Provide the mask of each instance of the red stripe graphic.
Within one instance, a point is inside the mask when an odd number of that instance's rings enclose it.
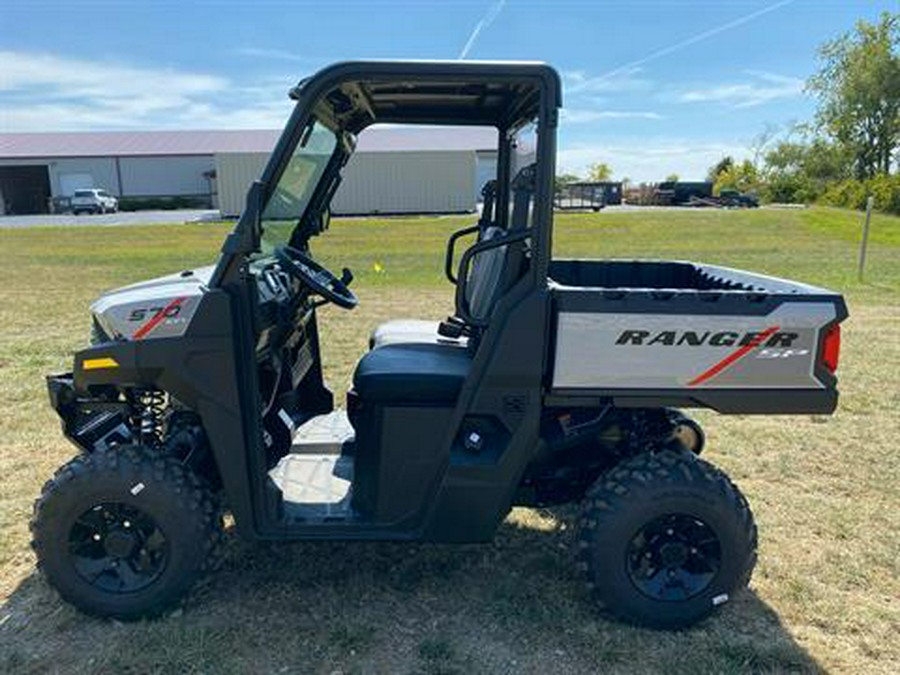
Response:
[[[696,386],[716,376],[739,360],[751,351],[760,345],[770,336],[774,333],[779,330],[780,326],[773,326],[760,333],[748,343],[729,355],[689,382],[687,386]]]
[[[177,297],[165,307],[158,312],[146,323],[133,334],[132,340],[140,340],[153,330],[165,319],[168,312],[175,307],[179,306],[186,298],[184,297]]]

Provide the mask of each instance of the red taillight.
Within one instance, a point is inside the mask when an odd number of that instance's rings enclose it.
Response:
[[[830,372],[835,373],[838,367],[840,348],[840,324],[835,324],[828,329],[825,335],[822,346],[821,361]]]

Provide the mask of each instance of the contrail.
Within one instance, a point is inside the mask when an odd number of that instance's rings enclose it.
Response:
[[[488,10],[475,26],[458,57],[459,60],[465,59],[472,47],[473,47],[481,32],[491,24],[497,17],[506,3],[506,0],[499,0],[490,6]]]
[[[654,52],[649,55],[622,65],[613,70],[572,87],[572,91],[583,89],[593,83],[603,81],[665,56],[706,39],[746,23],[766,14],[777,10],[796,1],[794,0],[780,0],[780,1],[713,28],[709,29],[687,39]],[[476,34],[480,27],[476,27],[476,32],[472,35]]]

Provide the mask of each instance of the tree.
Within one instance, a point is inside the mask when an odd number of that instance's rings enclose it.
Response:
[[[845,149],[840,145],[822,138],[814,138],[810,140],[783,140],[766,153],[764,175],[766,183],[766,197],[772,201],[797,203],[813,201],[822,194],[830,183],[850,178],[849,166],[853,163]]]
[[[714,186],[714,193],[718,195],[722,189],[732,189],[737,190],[743,193],[758,191],[762,184],[761,178],[759,172],[753,162],[749,160],[745,160],[739,164],[734,164],[720,174]]]
[[[888,174],[900,144],[900,42],[900,14],[884,12],[876,25],[861,20],[853,30],[827,43],[820,49],[821,70],[807,81],[807,88],[818,100],[816,119],[819,129],[845,147],[851,155],[855,177],[865,180],[879,174]]]
[[[593,163],[588,170],[588,180],[591,182],[601,182],[610,180],[612,173],[611,167],[605,163]]]
[[[667,175],[665,179],[665,182],[676,182],[680,179],[679,174],[675,173],[670,173],[672,174]]]
[[[761,164],[761,160],[767,149],[776,139],[780,132],[779,126],[770,122],[766,122],[763,128],[752,140],[749,147],[753,157],[752,162],[755,168],[759,169]]]
[[[581,181],[580,177],[574,174],[568,173],[563,174],[555,176],[555,191],[559,192],[563,186],[573,183]]]
[[[723,172],[731,168],[734,164],[734,159],[730,156],[725,156],[709,169],[707,176],[708,181],[715,183],[719,175]]]
[[[811,142],[783,141],[765,155],[766,173],[771,174],[792,174],[801,173],[812,180],[823,183],[850,178],[848,167],[852,161],[845,148],[840,145],[821,138],[814,138]]]

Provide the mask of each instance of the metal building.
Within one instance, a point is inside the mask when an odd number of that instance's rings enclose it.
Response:
[[[236,216],[242,208],[247,187],[258,175],[280,132],[273,130],[218,130],[202,131],[35,133],[0,134],[0,213],[44,213],[65,208],[68,198],[79,188],[99,187],[119,197],[122,208],[157,207],[163,205],[219,208],[224,216]],[[482,128],[439,129],[391,127],[375,127],[360,134],[357,152],[345,170],[345,178],[334,200],[335,213],[361,213],[457,212],[474,210],[480,187],[496,170],[496,131]]]

